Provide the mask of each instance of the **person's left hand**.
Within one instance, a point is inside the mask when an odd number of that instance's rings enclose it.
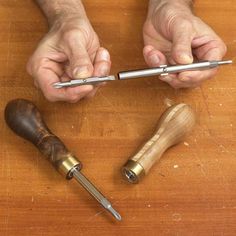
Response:
[[[190,7],[179,2],[178,1],[169,3],[166,0],[167,3],[160,5],[150,4],[149,13],[143,29],[144,43],[144,48],[143,52],[146,63],[151,67],[157,67],[164,64],[191,64],[195,57],[198,61],[215,60],[221,60],[226,52],[226,47],[222,40],[216,34],[213,30],[200,19],[192,14]],[[162,77],[159,78],[168,83],[175,88],[198,87],[203,81],[213,77],[216,73],[217,69],[210,69],[212,70],[198,71],[189,71]]]
[[[87,17],[73,16],[68,17],[59,18],[59,19],[53,23],[49,31],[40,42],[37,48],[29,60],[27,66],[27,70],[30,75],[32,75],[36,87],[40,88],[46,98],[51,102],[64,101],[72,103],[76,103],[83,98],[88,97],[93,97],[100,86],[104,85],[103,83],[92,85],[88,85],[64,88],[57,89],[53,87],[53,84],[59,82],[65,82],[74,79],[82,79],[94,76],[102,77],[108,75],[110,70],[111,65],[110,54],[105,48],[100,47],[99,40]]]

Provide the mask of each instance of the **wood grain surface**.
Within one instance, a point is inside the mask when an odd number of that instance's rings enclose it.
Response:
[[[218,75],[197,89],[176,91],[156,78],[146,78],[133,81],[114,82],[99,90],[95,98],[74,104],[58,103],[50,103],[45,100],[40,91],[34,88],[32,80],[25,70],[25,64],[42,36],[47,32],[47,23],[33,0],[0,0],[0,217],[0,236],[19,235],[25,236],[54,235],[154,235],[215,235],[236,235],[236,86],[236,65],[220,68]],[[6,103],[13,98],[23,98],[32,100],[42,112],[45,120],[52,131],[60,137],[71,151],[76,154],[83,164],[83,172],[108,198],[123,217],[123,222],[116,222],[74,181],[65,181],[31,144],[16,136],[5,124],[3,114]],[[89,16],[104,46],[110,50],[112,58],[112,74],[121,70],[146,67],[142,55],[142,25],[146,15],[147,1],[135,0],[116,0],[110,1],[100,0],[84,1]],[[121,178],[120,168],[141,146],[152,135],[159,117],[166,107],[165,103],[168,98],[177,103],[183,102],[192,105],[198,116],[197,126],[185,142],[168,150],[161,159],[139,185],[131,185]],[[236,0],[221,1],[206,0],[196,1],[195,12],[209,23],[224,40],[228,47],[227,59],[234,59],[236,55]]]

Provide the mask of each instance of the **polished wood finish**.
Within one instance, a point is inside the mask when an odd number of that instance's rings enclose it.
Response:
[[[40,91],[34,88],[32,80],[25,70],[25,64],[43,34],[47,32],[46,21],[32,0],[1,0],[0,7],[0,132],[0,236],[16,235],[33,236],[46,235],[166,235],[236,235],[236,229],[236,119],[236,70],[235,65],[220,68],[217,76],[196,89],[176,91],[156,78],[146,78],[133,81],[123,81],[110,83],[99,91],[94,99],[81,101],[77,104],[50,103],[45,100]],[[123,217],[123,222],[116,222],[74,181],[65,181],[31,144],[16,136],[7,126],[4,120],[4,109],[8,101],[17,98],[25,98],[33,101],[42,112],[46,122],[53,132],[62,138],[67,147],[77,155],[84,165],[83,172],[108,198]],[[147,1],[123,0],[106,1],[102,0],[84,1],[89,16],[100,37],[102,44],[110,50],[113,62],[112,73],[129,69],[146,67],[142,55],[142,25],[146,15]],[[183,102],[192,106],[197,115],[197,124],[193,132],[183,143],[168,150],[158,164],[154,166],[140,184],[132,185],[121,178],[120,168],[155,131],[157,120],[165,109],[167,99],[179,103]],[[195,11],[221,35],[228,47],[227,59],[234,59],[236,54],[236,21],[235,17],[236,1],[220,1],[206,0],[196,2]]]
[[[42,154],[42,155],[46,157],[58,171],[65,165],[68,166],[68,158],[70,163],[72,158],[74,159],[62,141],[55,135],[51,132],[45,123],[41,114],[37,107],[33,103],[28,100],[24,99],[16,99],[9,101],[5,109],[5,120],[8,126],[14,133],[35,145]],[[63,171],[61,172],[66,178],[71,179],[73,175],[71,171],[74,167],[79,166],[79,162],[75,161],[75,162]]]
[[[129,159],[141,165],[144,170],[146,176],[150,169],[162,156],[167,149],[177,144],[183,140],[192,130],[195,124],[196,120],[195,114],[191,107],[188,105],[182,103],[180,104],[172,105],[162,114],[158,122],[156,131],[153,135],[134,156]]]

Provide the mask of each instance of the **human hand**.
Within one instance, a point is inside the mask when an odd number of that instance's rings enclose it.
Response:
[[[90,97],[94,95],[101,84],[95,87],[91,85],[80,86],[71,88],[65,88],[57,89],[52,86],[55,82],[66,81],[73,79],[80,79],[95,76],[105,76],[109,74],[111,64],[109,52],[105,48],[100,47],[99,40],[88,19],[79,17],[71,17],[73,18],[59,19],[53,23],[49,32],[41,41],[28,63],[27,68],[28,73],[34,78],[34,84],[41,89],[45,97],[50,101],[65,101],[74,103],[85,97]]]
[[[194,58],[199,61],[214,60],[221,60],[226,52],[226,47],[222,40],[216,34],[213,30],[200,19],[192,14],[190,6],[182,1],[161,1],[151,0],[150,3],[148,16],[143,28],[144,44],[144,48],[143,52],[146,63],[151,67],[157,67],[164,64],[189,64],[193,62]],[[176,74],[160,77],[160,79],[168,83],[175,88],[197,87],[205,80],[212,78],[216,73],[218,69],[210,69],[212,70],[200,71],[188,71]]]

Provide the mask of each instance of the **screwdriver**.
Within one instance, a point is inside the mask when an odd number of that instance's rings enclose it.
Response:
[[[225,61],[206,61],[183,65],[171,65],[173,66],[161,65],[160,67],[144,69],[133,70],[120,72],[118,74],[118,79],[121,80],[132,79],[144,77],[160,75],[160,76],[164,76],[169,74],[178,73],[185,71],[189,71],[204,70],[211,69],[222,65],[233,64],[232,60],[227,60]],[[102,77],[92,77],[84,79],[78,79],[72,80],[65,82],[58,82],[53,84],[53,87],[58,89],[66,87],[83,86],[81,85],[95,84],[103,82],[107,82],[116,80],[116,77],[112,75],[108,76]]]
[[[112,207],[112,205],[102,194],[81,172],[82,165],[80,161],[76,157],[70,153],[62,141],[55,135],[50,131],[43,119],[39,111],[35,105],[31,102],[27,100],[23,99],[15,99],[8,103],[5,109],[5,120],[8,126],[18,135],[34,144],[39,150],[52,164],[59,172],[65,176],[67,180],[74,178],[107,210],[118,220],[120,221],[121,217],[119,213]]]

